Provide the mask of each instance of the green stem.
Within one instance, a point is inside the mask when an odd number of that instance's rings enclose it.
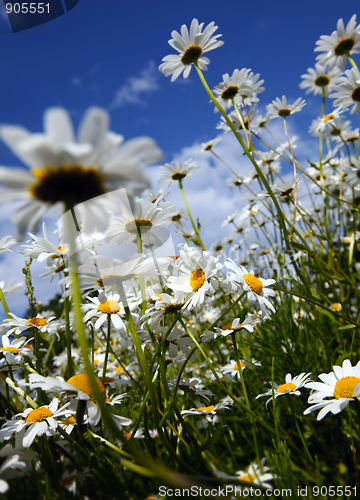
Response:
[[[205,252],[205,248],[203,244],[198,230],[193,220],[187,201],[183,187],[181,178],[180,180],[179,178],[179,185],[183,198],[185,205],[187,211],[193,228],[196,235],[198,244],[201,248]]]
[[[68,379],[69,379],[73,376],[74,372],[73,373],[72,351],[72,343],[71,345],[72,338],[70,326],[70,303],[68,295],[65,299],[64,305],[65,309],[65,323],[66,333],[67,355],[67,371]]]
[[[3,293],[1,287],[0,288],[0,299],[3,307],[6,314],[9,319],[13,319],[12,318],[10,314],[9,309],[8,307]]]
[[[107,367],[108,358],[110,346],[111,332],[111,314],[107,314],[107,341],[105,355],[103,370],[102,378],[102,382],[103,384],[105,383],[105,379]]]

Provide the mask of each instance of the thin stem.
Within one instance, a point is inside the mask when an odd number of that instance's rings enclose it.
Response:
[[[0,299],[3,307],[6,314],[9,319],[13,319],[12,318],[10,314],[9,309],[8,307],[3,293],[1,287],[0,288]]]
[[[103,384],[105,383],[105,379],[107,367],[108,358],[110,346],[111,332],[111,314],[107,314],[107,341],[105,355],[103,370],[102,378],[102,382]]]
[[[192,225],[197,238],[197,242],[203,251],[205,251],[205,248],[203,244],[198,230],[193,220],[187,201],[183,187],[181,178],[180,180],[179,178],[179,185],[183,198],[185,205],[187,211]]]

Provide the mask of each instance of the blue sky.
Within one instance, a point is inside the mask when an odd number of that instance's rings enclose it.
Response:
[[[301,143],[305,157],[312,152],[312,146],[306,135],[310,121],[320,113],[320,101],[299,89],[300,75],[315,64],[314,44],[322,34],[331,34],[341,16],[346,25],[352,15],[358,11],[359,0],[338,1],[324,0],[295,2],[287,0],[245,2],[229,0],[225,3],[203,0],[175,2],[138,0],[134,3],[116,0],[80,0],[79,4],[69,13],[47,24],[13,34],[1,1],[0,8],[1,69],[0,88],[2,97],[0,123],[20,124],[34,132],[41,131],[43,110],[51,106],[63,106],[69,110],[76,126],[87,107],[95,105],[107,108],[111,114],[112,129],[127,139],[142,135],[153,136],[164,153],[164,162],[187,159],[198,151],[200,143],[214,138],[218,133],[215,127],[219,120],[194,70],[186,81],[181,77],[173,84],[156,69],[164,56],[174,52],[167,42],[173,29],[179,31],[182,24],[189,25],[194,17],[206,24],[214,20],[225,44],[207,55],[211,61],[206,77],[211,88],[219,83],[224,73],[232,73],[235,68],[250,68],[264,79],[265,92],[260,95],[260,107],[285,94],[290,102],[301,96],[307,99],[307,106],[296,117],[296,124],[290,124],[290,132],[304,135]],[[240,205],[234,194],[229,193],[224,181],[229,175],[202,154],[195,157],[203,165],[186,187],[194,214],[202,219],[207,244],[224,235],[219,229],[222,220]],[[228,136],[219,146],[222,153],[232,164],[246,161]],[[8,280],[13,276],[21,280],[21,270],[15,270],[16,260],[15,253],[2,255],[3,275]],[[12,226],[8,221],[12,211],[2,207],[0,236],[12,233]],[[21,165],[4,144],[0,145],[1,165]],[[173,201],[178,205],[182,204],[178,193],[173,191]],[[152,180],[159,169],[151,166],[148,171]],[[47,285],[43,284],[39,293],[47,296]]]

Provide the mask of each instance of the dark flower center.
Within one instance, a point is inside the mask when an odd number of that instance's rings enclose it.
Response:
[[[239,86],[229,85],[222,93],[221,95],[222,99],[227,100],[233,99],[235,97],[239,90]]]
[[[32,172],[37,179],[35,183],[30,188],[31,195],[41,201],[54,204],[58,202],[63,202],[68,206],[73,206],[103,194],[106,192],[104,187],[103,180],[96,168],[89,167],[85,167],[78,165],[63,165],[59,167],[47,167],[43,169],[34,169]]]
[[[286,117],[290,115],[291,114],[291,110],[287,108],[283,108],[285,109],[281,109],[278,111],[278,115],[282,117]]]
[[[337,56],[341,56],[346,54],[346,52],[348,52],[353,48],[355,41],[351,38],[343,38],[337,45],[334,50],[334,51]]]
[[[185,176],[186,178],[186,174],[185,174],[181,172],[177,171],[178,172],[173,173],[171,176],[173,180],[182,180]]]
[[[328,76],[326,75],[320,75],[316,78],[315,83],[316,85],[321,87],[325,87],[326,86],[330,83],[330,80]]]
[[[181,61],[184,65],[189,65],[197,61],[200,57],[202,53],[202,49],[200,46],[196,46],[190,45],[185,51],[182,56]]]
[[[353,89],[351,96],[354,101],[360,102],[360,86],[358,86]]]

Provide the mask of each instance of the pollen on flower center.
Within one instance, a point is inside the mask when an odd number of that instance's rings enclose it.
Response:
[[[25,423],[32,422],[40,422],[45,420],[45,419],[53,416],[53,412],[51,412],[48,408],[44,407],[40,407],[40,408],[35,409],[30,412],[25,419]]]
[[[318,86],[323,87],[327,86],[330,82],[330,80],[328,76],[326,75],[319,75],[315,80],[315,84]]]
[[[323,120],[324,123],[326,123],[334,118],[335,116],[334,114],[330,114],[326,116]]]
[[[138,233],[138,229],[139,227],[142,233],[148,231],[152,226],[153,225],[151,220],[149,219],[133,219],[133,220],[126,223],[125,226],[125,230],[128,232],[137,234]]]
[[[17,348],[13,347],[4,347],[6,348],[1,348],[1,351],[6,351],[12,353],[18,350]]]
[[[221,97],[222,99],[226,100],[233,99],[239,91],[239,87],[238,86],[230,85],[222,92]]]
[[[336,46],[334,50],[334,52],[337,56],[341,56],[346,54],[346,52],[351,50],[353,48],[355,41],[351,38],[344,38],[340,40],[340,41]]]
[[[296,389],[296,385],[294,383],[290,382],[288,383],[283,384],[279,385],[276,389],[276,392],[281,393],[285,393],[285,391],[292,391]]]
[[[205,279],[205,275],[202,269],[196,269],[191,273],[190,280],[190,285],[195,292],[203,286]]]
[[[233,365],[233,370],[239,370],[238,365],[236,362],[234,366]],[[240,368],[244,368],[245,367],[245,363],[242,361],[240,361]]]
[[[287,108],[283,108],[278,111],[278,115],[282,117],[286,117],[291,114],[291,110]]]
[[[27,321],[27,323],[35,326],[43,326],[47,325],[47,322],[45,318],[28,318]]]
[[[65,419],[63,423],[66,425],[75,425],[76,423],[76,422],[75,418],[71,415]]]
[[[349,377],[340,378],[335,385],[334,391],[334,395],[336,399],[343,398],[353,398],[353,392],[355,388],[360,382],[360,378],[352,376],[347,376]]]
[[[99,311],[103,313],[110,314],[116,314],[118,311],[119,313],[120,307],[119,305],[116,301],[112,300],[106,300],[105,303],[99,303],[98,308]]]
[[[254,482],[254,481],[256,478],[255,474],[250,474],[252,475],[246,474],[238,478],[238,480],[248,482]]]
[[[184,303],[180,303],[178,304],[170,304],[163,308],[165,314],[175,314],[183,308]]]
[[[89,397],[91,401],[95,401],[95,397],[87,374],[79,374],[70,378],[67,383],[73,386],[77,389],[85,394]],[[99,389],[104,400],[105,400],[106,396],[106,389],[100,380],[96,378],[96,382]]]
[[[360,86],[358,86],[354,88],[351,94],[352,99],[355,101],[360,102]]]
[[[212,406],[204,407],[200,407],[199,410],[204,411],[213,411],[215,409],[214,405],[210,405]]]
[[[263,287],[263,285],[261,281],[251,273],[243,274],[243,278],[251,289],[254,292],[259,295],[261,294]]]
[[[188,65],[193,63],[197,61],[200,57],[202,53],[203,52],[201,47],[200,46],[196,46],[190,45],[185,51],[181,57],[181,61],[184,65]]]
[[[103,194],[106,192],[103,184],[103,180],[97,169],[92,167],[84,167],[80,165],[63,165],[56,167],[47,167],[43,169],[33,169],[32,173],[37,179],[35,183],[30,187],[30,192],[32,196],[44,202],[54,203],[63,202],[69,206],[73,206]]]

